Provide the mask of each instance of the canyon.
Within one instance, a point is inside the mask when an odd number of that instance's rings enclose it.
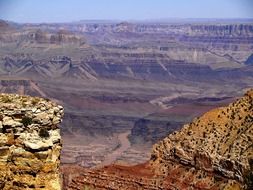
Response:
[[[73,177],[71,182],[65,179],[66,184],[70,184],[67,189],[77,190],[86,189],[166,189],[170,190],[175,189],[226,189],[230,190],[243,189],[252,189],[253,179],[252,167],[253,161],[253,100],[253,90],[246,93],[243,97],[225,107],[221,107],[210,111],[198,118],[195,118],[191,123],[184,125],[182,129],[169,135],[164,139],[153,146],[150,160],[145,163],[133,166],[115,165],[106,166],[102,168],[90,170],[80,169],[75,169],[79,172]],[[65,166],[65,172],[70,178],[73,171],[69,171],[67,166]]]
[[[73,172],[88,168],[102,167],[106,164],[113,164],[132,165],[146,163],[150,159],[152,146],[197,117],[214,108],[227,105],[243,95],[246,90],[253,87],[253,66],[252,62],[253,46],[253,21],[243,20],[238,21],[228,20],[215,21],[145,22],[84,21],[69,23],[22,24],[0,20],[0,91],[4,93],[17,93],[21,95],[37,96],[51,100],[63,106],[65,114],[61,126],[62,144],[61,167],[73,167]]]

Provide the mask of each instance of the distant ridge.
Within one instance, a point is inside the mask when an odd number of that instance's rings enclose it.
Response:
[[[109,24],[125,22],[134,23],[146,23],[144,24],[151,23],[155,23],[159,24],[160,23],[169,24],[173,24],[177,23],[182,24],[192,23],[201,24],[205,23],[205,24],[209,23],[216,24],[253,24],[253,18],[159,18],[155,19],[139,19],[141,20],[135,19],[89,19],[85,19],[77,21],[54,22],[24,22],[8,21],[0,18],[0,22],[5,22],[11,24],[17,23],[22,24],[72,24],[70,23],[77,24]]]

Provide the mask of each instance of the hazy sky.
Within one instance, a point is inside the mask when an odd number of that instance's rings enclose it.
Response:
[[[21,22],[56,22],[77,21],[82,20],[105,19],[130,20],[158,19],[165,18],[253,18],[253,0],[0,0],[0,18],[12,21]]]

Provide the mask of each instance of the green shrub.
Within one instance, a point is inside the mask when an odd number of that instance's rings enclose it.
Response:
[[[39,136],[43,138],[48,138],[50,136],[48,131],[46,130],[48,129],[42,128],[41,128],[39,132]]]
[[[29,117],[23,117],[21,122],[26,128],[27,126],[32,124],[32,119]]]

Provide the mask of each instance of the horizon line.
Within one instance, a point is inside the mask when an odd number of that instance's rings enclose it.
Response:
[[[202,17],[198,18],[176,17],[170,17],[168,18],[159,18],[139,19],[93,19],[84,19],[69,21],[51,21],[31,22],[22,22],[4,19],[2,18],[0,18],[0,20],[11,23],[22,24],[60,24],[69,23],[88,22],[92,23],[99,22],[103,23],[108,22],[116,23],[119,22],[140,23],[151,22],[149,23],[155,22],[170,23],[168,22],[176,23],[179,21],[198,22],[209,21],[207,22],[228,21],[243,21],[252,22],[253,25],[253,18],[249,17],[243,17],[245,18],[239,17],[234,17],[236,18],[228,17],[218,17],[208,18]]]

